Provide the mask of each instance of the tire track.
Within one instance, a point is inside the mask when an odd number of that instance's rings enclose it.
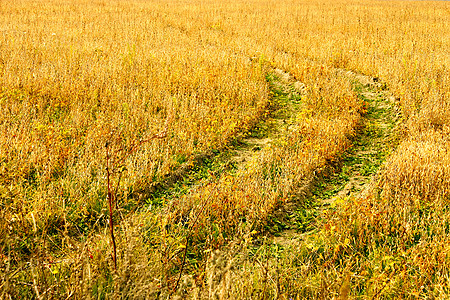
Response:
[[[301,97],[306,95],[306,86],[302,83],[296,80],[288,73],[280,69],[275,69],[268,75],[268,79],[271,90],[274,94],[273,99],[275,108],[271,113],[269,118],[260,122],[248,137],[241,139],[241,146],[235,149],[233,154],[230,159],[234,164],[239,165],[251,159],[261,149],[268,147],[287,135],[297,129],[295,118],[296,114],[300,111],[302,106]]]
[[[317,176],[299,188],[306,190],[304,194],[313,194],[304,197],[295,203],[289,203],[274,213],[270,224],[266,226],[267,232],[241,241],[235,241],[219,251],[214,252],[208,260],[206,273],[208,291],[202,291],[205,298],[220,294],[224,286],[228,291],[232,286],[232,282],[243,282],[260,297],[264,299],[266,288],[270,283],[278,296],[280,291],[279,280],[279,274],[286,274],[290,271],[281,269],[285,267],[281,262],[283,257],[295,257],[299,254],[295,251],[304,251],[309,246],[302,247],[308,240],[308,235],[313,234],[319,230],[322,222],[326,220],[328,211],[350,197],[363,197],[373,191],[376,187],[377,175],[384,162],[398,143],[402,120],[395,98],[378,79],[345,70],[339,70],[354,82],[354,89],[358,96],[366,102],[366,113],[362,116],[361,123],[353,140],[353,146],[339,158],[337,164],[325,166],[321,171],[327,175]],[[248,283],[245,277],[251,274],[260,280]],[[279,229],[269,228],[274,225]]]
[[[273,242],[281,245],[290,244],[292,240],[301,239],[315,229],[318,221],[329,207],[333,207],[350,197],[363,197],[369,194],[375,187],[378,172],[385,160],[398,143],[399,134],[397,133],[401,122],[401,115],[395,99],[384,84],[376,78],[340,69],[354,84],[354,89],[357,94],[366,103],[366,112],[363,117],[352,146],[348,151],[341,156],[337,164],[333,166],[327,166],[328,170],[323,173],[332,173],[327,177],[316,178],[316,183],[310,198],[305,200],[303,204],[293,210],[288,211],[280,219],[276,220],[284,230],[274,232]]]
[[[243,265],[254,265],[254,253],[263,252],[268,247],[274,251],[282,251],[302,242],[306,235],[314,232],[326,215],[328,208],[338,205],[348,197],[357,197],[370,192],[376,181],[376,174],[389,154],[396,142],[396,131],[400,122],[400,114],[396,108],[395,100],[383,84],[375,78],[344,70],[338,70],[354,82],[354,89],[360,98],[366,102],[366,112],[362,118],[351,148],[338,159],[338,164],[325,166],[322,173],[332,174],[328,176],[317,176],[299,188],[307,191],[301,195],[311,193],[312,197],[301,196],[295,203],[287,203],[273,214],[273,218],[266,227],[267,233],[251,237],[244,237],[245,241],[232,241],[222,249],[213,253],[206,263],[207,267],[206,274],[209,290],[209,296],[217,294],[224,285],[230,287],[230,276],[239,276],[231,269],[238,269]],[[284,71],[276,69],[268,80],[275,94],[272,100],[277,101],[269,117],[258,124],[250,136],[242,139],[239,147],[230,150],[232,154],[227,160],[232,163],[235,169],[245,168],[248,161],[252,161],[260,155],[259,151],[272,145],[276,145],[277,141],[296,129],[295,117],[302,108],[301,98],[306,92],[305,86]],[[268,262],[265,267],[260,263],[261,268],[279,268],[275,261]],[[208,293],[205,289],[200,293]],[[279,252],[274,257],[283,253]]]

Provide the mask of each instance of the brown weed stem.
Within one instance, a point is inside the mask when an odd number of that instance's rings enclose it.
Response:
[[[106,143],[105,148],[106,146],[106,160],[107,166],[106,164],[107,182],[107,196],[109,208],[109,221],[110,235],[113,246],[113,254],[114,268],[116,271],[117,267],[116,247],[115,236],[114,238],[113,217],[113,203],[112,197],[113,197],[111,189],[110,174],[109,161],[110,163],[109,148],[109,143]]]

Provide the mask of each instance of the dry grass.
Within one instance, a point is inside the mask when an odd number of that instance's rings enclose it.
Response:
[[[6,219],[11,221],[16,213],[27,223],[31,223],[33,213],[38,231],[74,223],[68,231],[76,231],[103,215],[105,192],[104,182],[106,159],[105,143],[110,142],[113,166],[127,170],[120,183],[121,200],[127,205],[128,195],[138,192],[153,182],[161,179],[195,154],[212,148],[219,149],[236,137],[237,132],[246,130],[264,111],[267,101],[267,86],[260,66],[251,64],[248,58],[232,56],[219,47],[199,44],[171,25],[170,20],[165,22],[154,21],[162,9],[151,5],[144,6],[119,3],[80,3],[66,4],[55,2],[29,2],[5,4],[3,13],[2,50],[1,130],[2,196],[8,207]],[[133,151],[139,141],[163,130],[168,121],[167,139],[149,142]]]
[[[345,286],[350,284],[350,296],[385,297],[446,297],[448,293],[448,242],[449,156],[448,152],[450,79],[449,4],[445,2],[349,1],[202,1],[59,1],[22,0],[0,3],[0,271],[0,298],[14,297],[113,296],[155,297],[169,294],[175,283],[187,244],[187,275],[183,277],[177,295],[194,291],[198,296],[204,293],[205,272],[220,272],[204,262],[207,255],[240,235],[250,240],[276,207],[294,195],[300,183],[346,149],[363,108],[347,78],[333,68],[345,68],[380,78],[397,97],[406,122],[402,141],[380,172],[377,191],[363,199],[349,199],[328,216],[316,235],[275,259],[279,264],[253,269],[240,259],[235,285],[219,289],[223,297],[257,297],[246,292],[275,297],[293,296],[326,297],[346,294]],[[213,150],[222,150],[266,116],[274,100],[265,77],[274,66],[288,71],[307,86],[295,132],[268,148],[234,172],[225,171],[209,178],[182,196],[163,200],[162,205],[155,207],[147,188],[173,174],[181,165],[194,163],[195,156]],[[113,272],[106,226],[105,142],[113,149],[114,184],[117,188],[119,269]],[[165,130],[165,138],[142,142],[148,137]]]

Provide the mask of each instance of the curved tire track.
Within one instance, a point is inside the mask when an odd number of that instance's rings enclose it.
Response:
[[[274,233],[273,242],[282,245],[288,243],[293,239],[302,239],[304,235],[312,232],[318,219],[327,208],[335,205],[349,197],[363,197],[369,194],[376,186],[377,176],[379,170],[388,156],[398,143],[398,129],[401,122],[401,115],[395,99],[384,84],[380,83],[378,79],[346,70],[338,69],[354,82],[354,89],[358,96],[366,102],[366,112],[363,117],[352,146],[347,152],[342,155],[336,166],[327,166],[327,173],[332,173],[328,177],[315,179],[315,187],[310,187],[313,196],[303,205],[295,210],[288,212],[280,221],[286,229]]]

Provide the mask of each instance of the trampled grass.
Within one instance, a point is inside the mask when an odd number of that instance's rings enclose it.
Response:
[[[252,292],[245,297],[366,297],[381,298],[448,297],[448,262],[449,132],[450,6],[447,2],[377,1],[184,1],[102,1],[23,0],[0,2],[0,298],[123,297],[208,297],[239,298],[244,290]],[[350,147],[367,106],[354,90],[352,80],[341,69],[373,76],[395,95],[403,120],[397,132],[399,144],[379,170],[373,190],[362,198],[356,193],[326,213],[312,235],[283,252],[268,242],[258,245],[264,227],[279,207],[304,199],[304,185],[326,166],[334,163]],[[250,160],[231,168],[223,161],[217,169],[208,167],[209,175],[196,175],[202,157],[230,151],[259,124],[270,121],[272,112],[283,109],[282,95],[267,80],[277,67],[289,73],[305,86],[295,111],[286,121],[295,125],[278,141],[256,151]],[[111,176],[116,205],[114,217],[118,250],[118,270],[114,270],[108,233],[106,163],[112,163]],[[234,254],[218,255],[217,248],[227,253],[255,246],[251,256],[258,268],[249,267],[247,258],[233,260]],[[196,180],[176,193],[164,193],[164,189],[180,178]],[[372,176],[375,169],[368,166],[362,171]]]

